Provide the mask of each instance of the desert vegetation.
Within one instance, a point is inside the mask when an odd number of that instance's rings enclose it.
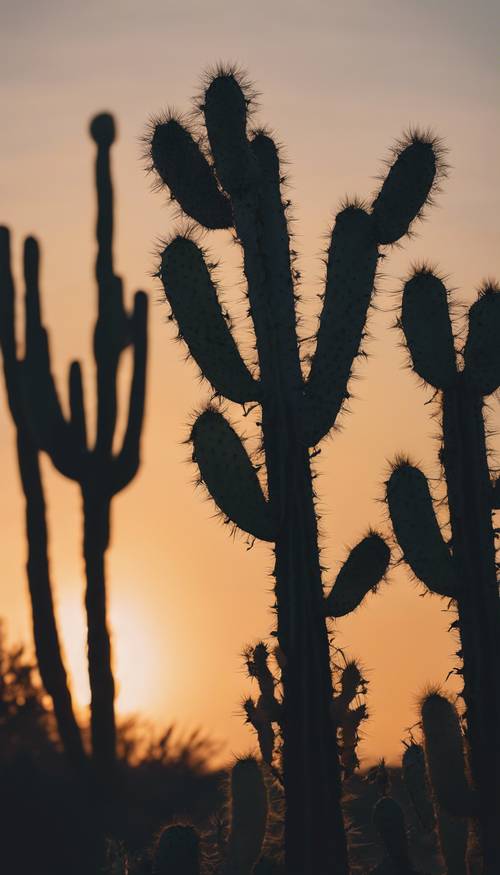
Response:
[[[441,434],[442,480],[432,492],[420,467],[403,454],[395,460],[385,486],[389,524],[381,533],[362,520],[358,540],[332,582],[324,579],[318,537],[320,487],[314,466],[323,440],[337,428],[350,396],[354,365],[369,347],[369,316],[378,270],[430,206],[446,170],[442,143],[430,133],[412,129],[398,143],[373,199],[346,198],[328,235],[314,352],[304,355],[300,326],[300,277],[280,149],[269,129],[253,125],[255,94],[242,72],[222,65],[209,72],[190,116],[172,110],[152,120],[145,138],[148,170],[178,208],[179,221],[161,247],[155,272],[181,339],[209,387],[210,398],[194,417],[188,439],[197,477],[231,531],[268,544],[273,557],[273,640],[258,640],[244,651],[244,665],[258,692],[243,699],[242,715],[253,732],[254,752],[237,759],[227,771],[211,768],[212,742],[198,733],[182,739],[169,721],[164,733],[116,720],[113,667],[107,610],[106,554],[110,543],[111,502],[139,472],[147,371],[147,295],[138,291],[128,313],[113,259],[113,195],[109,154],[116,135],[112,115],[99,114],[89,128],[95,145],[97,317],[93,345],[96,379],[96,440],[90,441],[80,364],[70,365],[67,416],[52,373],[48,332],[42,317],[38,241],[28,237],[23,250],[25,353],[20,357],[16,340],[16,300],[8,229],[0,228],[0,341],[8,403],[16,431],[18,467],[25,500],[28,579],[36,663],[3,641],[0,650],[0,769],[9,807],[3,844],[9,871],[54,875],[61,872],[125,875],[383,875],[494,875],[500,859],[500,620],[494,514],[500,507],[499,479],[488,451],[484,406],[500,385],[500,289],[492,279],[484,283],[468,312],[453,314],[453,295],[433,268],[421,264],[404,283],[397,302],[398,324],[413,373],[434,388],[433,409]],[[419,722],[404,742],[401,766],[361,770],[357,749],[362,728],[370,716],[369,688],[361,654],[346,657],[335,644],[335,624],[377,592],[393,562],[405,563],[415,578],[455,613],[449,632],[463,686],[458,699],[442,688],[429,688],[421,696]],[[76,714],[58,632],[49,561],[49,538],[40,456],[43,452],[61,475],[79,484],[82,501],[88,672],[91,695],[88,726]],[[225,231],[239,248],[255,357],[249,360],[222,297],[209,249],[212,231]],[[133,357],[123,438],[117,449],[118,369],[126,349]],[[259,428],[259,446],[249,450],[231,422],[230,405],[237,405]],[[35,841],[22,843],[28,819]]]

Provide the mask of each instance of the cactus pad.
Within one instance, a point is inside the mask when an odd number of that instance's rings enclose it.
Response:
[[[268,541],[275,540],[274,526],[270,507],[264,496],[255,470],[237,434],[221,413],[209,408],[197,418],[191,433],[191,438],[193,445],[193,458],[198,465],[202,479],[215,502],[224,515],[240,528],[257,538]]]

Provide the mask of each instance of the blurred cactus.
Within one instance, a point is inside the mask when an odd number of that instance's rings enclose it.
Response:
[[[348,872],[347,850],[340,804],[340,769],[331,704],[333,698],[326,619],[352,611],[379,582],[389,562],[389,550],[380,537],[370,533],[350,555],[329,596],[324,598],[319,557],[310,450],[333,428],[346,398],[354,359],[360,354],[381,245],[393,243],[406,233],[433,191],[438,167],[436,144],[431,138],[412,133],[397,149],[394,162],[370,208],[350,200],[337,216],[327,254],[323,307],[308,379],[303,379],[295,307],[298,273],[295,268],[278,150],[270,135],[262,130],[249,131],[248,118],[254,99],[248,87],[233,69],[218,69],[209,77],[199,108],[203,115],[207,138],[199,141],[180,117],[171,113],[153,124],[149,145],[152,167],[183,213],[206,229],[230,229],[242,250],[259,366],[258,378],[242,359],[220,302],[209,262],[190,234],[175,234],[162,253],[159,274],[181,336],[215,393],[237,403],[256,402],[260,405],[268,497],[238,435],[219,411],[211,407],[199,416],[192,430],[193,455],[203,480],[225,518],[254,537],[275,543],[275,587],[284,697],[280,717],[283,737],[282,760],[286,799],[285,842],[286,864],[289,875],[339,875]]]
[[[131,481],[137,472],[144,405],[147,343],[147,298],[143,292],[136,293],[133,313],[129,316],[124,307],[121,280],[114,274],[112,250],[113,202],[109,155],[115,133],[113,117],[104,113],[93,118],[90,132],[97,145],[96,180],[98,201],[96,278],[98,287],[98,316],[94,334],[94,354],[97,372],[97,434],[93,448],[88,443],[80,365],[73,361],[69,374],[69,421],[64,417],[51,369],[48,336],[41,319],[39,287],[39,249],[33,237],[26,240],[24,254],[24,274],[26,290],[26,335],[24,360],[17,357],[14,329],[14,290],[10,270],[8,233],[4,228],[0,237],[1,301],[1,339],[10,408],[18,431],[18,455],[27,504],[28,568],[37,654],[44,683],[54,702],[61,738],[72,759],[81,758],[83,751],[73,712],[59,647],[48,570],[44,501],[38,461],[38,450],[47,452],[58,471],[79,483],[83,499],[84,525],[83,551],[85,561],[88,658],[91,699],[92,757],[99,773],[111,772],[115,758],[114,684],[111,663],[111,649],[106,612],[105,555],[109,542],[110,500]],[[122,352],[129,346],[133,349],[133,369],[127,423],[121,449],[115,454],[112,449],[117,415],[117,373]]]
[[[468,846],[475,846],[477,803],[476,793],[470,786],[465,751],[465,741],[455,707],[447,698],[434,691],[426,694],[421,703],[421,715],[427,773],[434,803],[440,848],[447,872],[451,875],[470,875],[476,871],[467,864]]]
[[[54,610],[47,545],[47,530],[45,501],[38,449],[33,440],[22,403],[21,374],[26,361],[18,356],[15,332],[15,289],[11,271],[10,238],[8,229],[1,227],[0,232],[0,343],[8,402],[16,431],[17,454],[22,488],[24,493],[27,544],[28,548],[27,573],[31,604],[33,633],[39,671],[46,691],[52,700],[60,738],[70,762],[79,769],[86,763],[86,756],[74,711],[61,650]],[[28,239],[25,244],[24,261],[26,274],[34,241]]]
[[[495,284],[486,282],[468,313],[468,336],[462,351],[456,354],[448,303],[449,293],[442,281],[429,270],[422,267],[404,286],[401,322],[414,371],[437,390],[442,416],[443,442],[440,457],[444,467],[452,538],[448,544],[442,535],[425,476],[407,460],[398,460],[387,484],[387,498],[395,534],[407,562],[414,573],[431,591],[451,599],[457,608],[458,618],[451,626],[460,632],[461,646],[457,654],[464,664],[456,671],[463,676],[463,691],[472,782],[478,796],[479,835],[483,851],[485,872],[494,872],[500,859],[500,666],[500,610],[492,512],[497,508],[498,480],[493,481],[489,471],[483,412],[486,397],[500,386],[500,290]]]
[[[375,827],[381,838],[385,849],[385,855],[381,863],[371,870],[371,875],[423,875],[414,868],[411,862],[404,813],[398,802],[388,795],[383,795],[377,801],[373,810],[373,820]]]
[[[217,860],[207,861],[202,842],[195,827],[187,825],[175,824],[165,827],[158,837],[153,860],[153,875],[200,875],[208,871],[222,875],[249,875],[275,871],[270,860],[261,859],[262,867],[258,862],[261,855],[266,832],[267,818],[267,789],[258,763],[252,756],[237,760],[231,771],[229,799],[230,815],[229,835],[222,848],[218,845]]]

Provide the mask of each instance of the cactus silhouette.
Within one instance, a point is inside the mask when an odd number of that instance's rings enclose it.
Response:
[[[372,875],[423,875],[414,868],[411,862],[404,813],[398,802],[390,796],[384,795],[377,800],[373,810],[373,822],[382,840],[385,850],[385,855],[380,864],[370,870]]]
[[[286,800],[285,837],[286,866],[290,875],[339,875],[348,871],[347,850],[340,803],[340,769],[331,704],[333,697],[326,618],[352,611],[383,576],[389,560],[389,550],[380,536],[369,534],[352,552],[326,600],[323,595],[310,452],[333,427],[346,398],[353,361],[360,351],[381,245],[393,243],[403,235],[428,199],[435,183],[437,166],[435,143],[425,136],[411,135],[397,150],[394,162],[370,208],[350,200],[338,214],[328,250],[323,304],[315,350],[307,380],[302,373],[295,309],[297,275],[291,243],[278,150],[268,132],[248,129],[252,95],[236,70],[220,68],[210,75],[201,102],[207,139],[198,141],[183,119],[172,113],[153,124],[150,145],[151,165],[184,214],[206,229],[230,229],[242,248],[250,314],[253,322],[259,366],[258,377],[247,368],[225,318],[209,264],[190,233],[175,234],[162,253],[159,274],[180,333],[201,370],[217,394],[240,404],[255,402],[260,405],[268,496],[238,435],[221,412],[213,406],[200,414],[191,431],[194,458],[205,486],[226,518],[252,536],[274,544],[278,643],[283,657],[282,763]]]
[[[0,344],[8,402],[16,430],[16,444],[21,483],[25,499],[25,520],[28,549],[27,572],[32,614],[32,624],[39,671],[46,691],[52,700],[60,738],[70,762],[79,770],[87,761],[79,729],[75,716],[66,672],[61,653],[53,601],[47,546],[48,540],[45,499],[38,450],[32,438],[22,404],[21,371],[26,361],[18,357],[15,333],[15,290],[10,265],[10,237],[7,227],[0,229]],[[27,281],[33,243],[29,238],[25,244],[25,273]]]
[[[466,865],[468,830],[467,820],[449,813],[440,803],[431,781],[430,762],[426,763],[423,745],[413,742],[407,746],[403,755],[402,768],[403,781],[421,826],[428,835],[434,835],[445,871],[451,875],[466,875]],[[447,750],[445,758],[449,755]],[[455,714],[457,725],[458,719]]]
[[[46,451],[58,471],[79,483],[83,500],[84,526],[83,551],[85,560],[88,661],[91,701],[92,758],[99,774],[111,774],[115,759],[114,686],[106,605],[105,558],[110,533],[110,506],[113,496],[128,485],[137,472],[144,407],[147,347],[147,298],[143,292],[137,292],[132,315],[124,309],[121,280],[114,274],[112,250],[113,200],[109,155],[115,132],[113,117],[101,113],[91,122],[91,134],[97,145],[96,178],[98,203],[96,276],[98,288],[98,315],[94,333],[94,352],[97,376],[97,432],[94,446],[89,447],[80,364],[73,361],[69,374],[70,417],[67,421],[60,403],[51,370],[48,336],[42,323],[39,290],[39,252],[37,242],[31,237],[25,243],[24,272],[26,288],[26,349],[23,361],[16,358],[14,331],[14,292],[10,274],[7,233],[2,234],[2,345],[10,406],[18,431],[19,458],[27,500],[30,553],[30,583],[37,649],[43,680],[53,698],[62,738],[74,757],[81,754],[57,638],[48,571],[44,509],[37,450]],[[122,352],[131,345],[134,354],[127,423],[121,449],[115,454],[112,447],[117,415],[117,373]]]
[[[468,836],[471,840],[475,834],[474,817],[477,810],[477,800],[468,780],[463,734],[455,707],[448,699],[435,690],[425,695],[421,703],[421,714],[427,776],[432,795],[439,843],[446,870],[451,875],[470,875],[475,870],[468,866]]]
[[[228,837],[217,854],[217,862],[211,861],[210,870],[218,875],[251,875],[258,872],[257,863],[260,859],[266,832],[268,810],[267,791],[259,765],[253,757],[246,757],[236,762],[232,769],[229,797],[230,807],[230,825]],[[159,835],[154,853],[153,868],[154,875],[199,875],[207,871],[204,860],[203,844],[195,828],[189,825],[174,824],[165,828]],[[273,872],[272,863],[262,858],[261,872]]]
[[[500,386],[500,292],[495,284],[486,282],[468,313],[468,336],[462,351],[457,356],[448,307],[448,292],[443,282],[426,267],[415,272],[404,286],[401,324],[415,372],[437,390],[441,409],[443,441],[440,457],[444,466],[451,530],[451,542],[447,543],[442,534],[424,474],[407,460],[398,460],[387,484],[387,498],[395,534],[406,561],[416,576],[433,592],[451,599],[456,604],[458,618],[451,626],[460,632],[461,646],[457,654],[462,659],[463,697],[466,707],[467,738],[473,782],[478,794],[479,835],[484,856],[485,872],[494,872],[500,859],[500,693],[498,682],[500,667],[500,611],[492,514],[498,503],[498,479],[494,484],[489,471],[483,414],[485,399]]]
[[[280,678],[275,678],[269,666],[269,651],[265,643],[260,642],[253,647],[247,648],[244,653],[246,667],[249,676],[257,681],[259,692],[257,702],[250,696],[243,701],[243,709],[247,722],[251,724],[257,735],[259,746],[263,761],[270,766],[279,783],[283,784],[283,778],[278,766],[275,765],[276,751],[281,749],[277,739],[282,737],[283,696],[279,647],[275,649],[274,656],[280,671]],[[337,729],[339,755],[343,779],[350,777],[359,765],[357,754],[360,725],[368,716],[366,704],[359,699],[367,693],[367,683],[356,660],[349,660],[342,666],[333,666],[336,670],[334,677],[339,692],[334,691],[331,706],[333,724]],[[280,686],[281,698],[275,694]]]

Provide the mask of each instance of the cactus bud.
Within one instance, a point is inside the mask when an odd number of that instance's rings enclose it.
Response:
[[[257,399],[259,395],[259,385],[252,377],[246,366],[225,320],[214,285],[200,249],[192,240],[182,236],[176,236],[162,253],[160,273],[166,296],[179,326],[179,330],[195,360],[205,376],[212,384],[217,392],[236,402],[241,403]]]
[[[198,465],[201,477],[215,502],[222,512],[241,529],[262,540],[273,541],[275,537],[274,526],[270,507],[264,496],[256,473],[239,437],[223,415],[210,408],[197,418],[191,433],[191,440],[193,444],[193,459]]]
[[[396,463],[387,485],[387,499],[394,532],[406,560],[414,574],[434,593],[452,598],[456,597],[458,586],[451,555],[447,545],[442,537],[425,476],[419,469],[404,461]]]
[[[436,174],[436,156],[433,142],[414,134],[409,143],[400,150],[372,205],[372,213],[375,224],[377,244],[381,245],[394,243],[408,232],[409,226],[418,215],[426,202],[433,186]]]
[[[325,612],[327,616],[340,617],[347,615],[357,608],[369,591],[374,591],[387,569],[390,559],[390,551],[384,540],[377,533],[371,533],[354,547],[343,565],[329,594],[325,601]]]
[[[428,383],[438,389],[448,389],[454,382],[457,375],[453,334],[448,310],[447,291],[442,281],[425,268],[416,272],[404,287],[402,306],[402,325],[412,360],[414,369],[418,375]]]
[[[496,391],[500,384],[500,287],[493,283],[488,283],[483,286],[477,301],[469,309],[469,330],[464,352],[465,370],[465,376],[467,383],[479,393],[484,396]]]
[[[232,212],[229,200],[219,188],[213,171],[198,144],[183,124],[174,118],[169,118],[165,121],[156,123],[150,143],[150,152],[153,167],[161,180],[168,188],[171,194],[186,214],[208,229],[230,228],[233,224]]]

